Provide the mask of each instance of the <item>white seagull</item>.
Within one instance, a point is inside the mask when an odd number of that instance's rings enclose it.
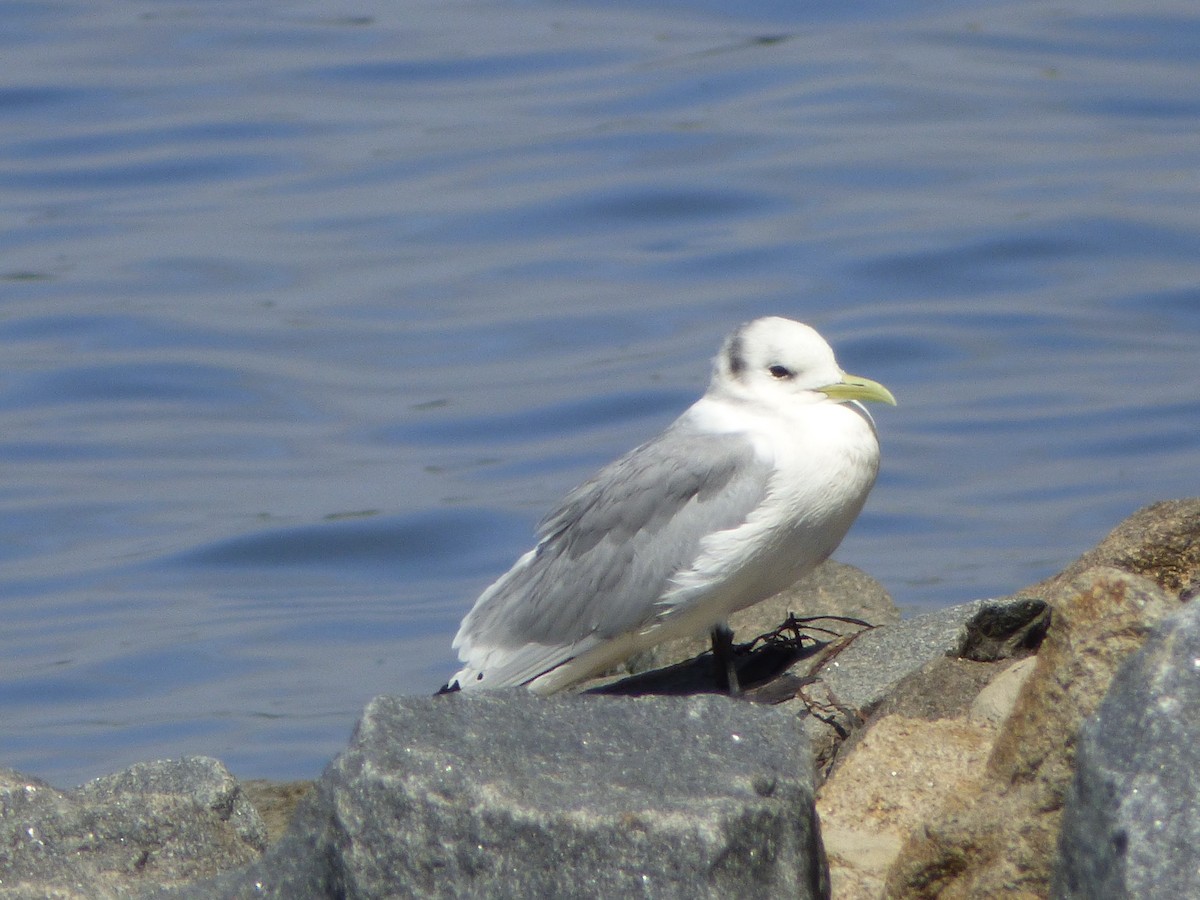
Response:
[[[482,594],[462,622],[452,645],[464,665],[441,691],[470,690],[522,685],[542,695],[564,689],[665,640],[711,631],[719,659],[723,650],[734,690],[727,617],[788,587],[832,554],[861,510],[878,473],[879,447],[873,420],[859,401],[896,402],[890,391],[877,382],[842,372],[828,343],[811,327],[786,318],[766,317],[741,325],[722,344],[707,392],[661,434],[612,463],[570,493],[538,526],[538,543]]]

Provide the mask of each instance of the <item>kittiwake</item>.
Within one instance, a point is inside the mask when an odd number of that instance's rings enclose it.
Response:
[[[741,325],[726,339],[716,358],[708,391],[661,434],[612,463],[570,493],[537,527],[537,544],[481,595],[463,620],[452,645],[463,664],[442,692],[523,685],[543,695],[567,688],[667,639],[711,631],[715,652],[730,645],[726,617],[788,587],[832,554],[861,510],[878,472],[880,451],[873,420],[860,401],[896,402],[890,391],[877,382],[842,372],[828,343],[810,326],[784,318],[767,316]]]

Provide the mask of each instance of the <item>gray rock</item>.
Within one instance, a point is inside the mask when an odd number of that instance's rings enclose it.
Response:
[[[1200,605],[1192,603],[1164,622],[1117,674],[1096,714],[1081,730],[1072,785],[1067,796],[1060,835],[1059,858],[1053,882],[1054,898],[1147,898],[1200,896],[1200,693]]]
[[[820,772],[828,771],[842,741],[849,737],[900,683],[933,661],[945,657],[960,658],[973,656],[973,649],[986,645],[988,659],[1000,659],[1004,653],[1027,654],[1034,651],[1048,621],[1046,603],[1029,597],[992,600],[980,600],[859,633],[831,657],[823,660],[822,654],[796,663],[789,674],[803,683],[795,702],[802,703],[810,714],[804,719]]]
[[[1072,777],[1077,734],[1086,718],[1098,709],[1118,669],[1141,648],[1152,630],[1179,608],[1175,600],[1149,579],[1109,567],[1089,571],[1050,598],[1054,617],[1032,668],[997,734],[986,763],[972,787],[928,815],[919,827],[911,830],[887,873],[884,895],[895,900],[937,897],[1043,898],[1049,893],[1064,800]]]
[[[979,644],[984,633],[993,649],[1005,643],[996,626],[1002,622],[1013,633],[1023,633],[1031,622],[1044,616],[1046,603],[1027,598],[980,600],[923,615],[862,633],[817,673],[842,703],[860,710],[871,710],[903,678],[937,657],[965,657]],[[994,651],[990,660],[1004,658]],[[1035,648],[1022,648],[1026,655]]]
[[[799,650],[787,645],[766,644],[739,656],[738,671],[750,699],[763,703],[778,703],[783,709],[799,712],[812,745],[818,773],[827,773],[842,743],[866,722],[866,718],[903,682],[934,661],[949,658],[994,662],[1035,652],[1047,629],[1051,614],[1043,599],[1015,597],[977,601],[865,630],[858,626],[835,627]],[[637,696],[664,694],[684,695],[716,690],[710,653],[673,666],[605,683],[591,690]],[[964,710],[987,678],[982,677],[972,692],[957,699]]]
[[[828,873],[813,804],[811,765],[803,733],[793,716],[720,697],[644,698],[574,696],[541,698],[516,690],[426,698],[378,698],[368,706],[349,748],[330,765],[278,844],[247,870],[198,888],[187,896],[304,898],[463,897],[828,897]]]
[[[184,883],[249,863],[266,848],[266,833],[261,820],[242,795],[236,781],[219,762],[201,756],[179,760],[142,763],[120,773],[97,779],[74,791],[64,792],[10,770],[0,770],[0,870],[5,897],[45,896],[98,898],[129,897],[158,886]]]

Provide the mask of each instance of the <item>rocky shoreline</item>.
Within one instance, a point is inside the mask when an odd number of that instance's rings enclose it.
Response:
[[[0,898],[255,897],[844,897],[1200,897],[1200,605],[1188,603],[1200,590],[1200,499],[1159,502],[1138,512],[1061,574],[1005,599],[978,601],[903,621],[880,586],[853,568],[829,562],[791,591],[740,615],[736,634],[764,636],[743,648],[738,667],[754,703],[714,695],[703,646],[681,641],[639,661],[642,672],[589,685],[590,693],[541,700],[521,690],[443,697],[380,697],[367,706],[349,746],[314,784],[239,783],[218,761],[200,758],[145,763],[66,792],[12,770],[0,770]]]

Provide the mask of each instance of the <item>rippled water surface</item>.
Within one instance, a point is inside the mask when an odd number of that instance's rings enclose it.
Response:
[[[877,411],[885,462],[875,494],[837,556],[874,574],[909,612],[1016,590],[1060,569],[1132,510],[1156,499],[1195,495],[1200,448],[1200,8],[1189,2],[682,3],[211,2],[0,4],[0,472],[0,763],[67,785],[152,757],[210,753],[243,776],[312,777],[344,743],[361,705],[378,692],[431,692],[454,668],[449,639],[477,593],[527,547],[534,522],[569,487],[667,423],[702,391],[720,338],[745,318],[776,312],[813,323],[834,343],[844,367],[887,383],[901,405]]]

